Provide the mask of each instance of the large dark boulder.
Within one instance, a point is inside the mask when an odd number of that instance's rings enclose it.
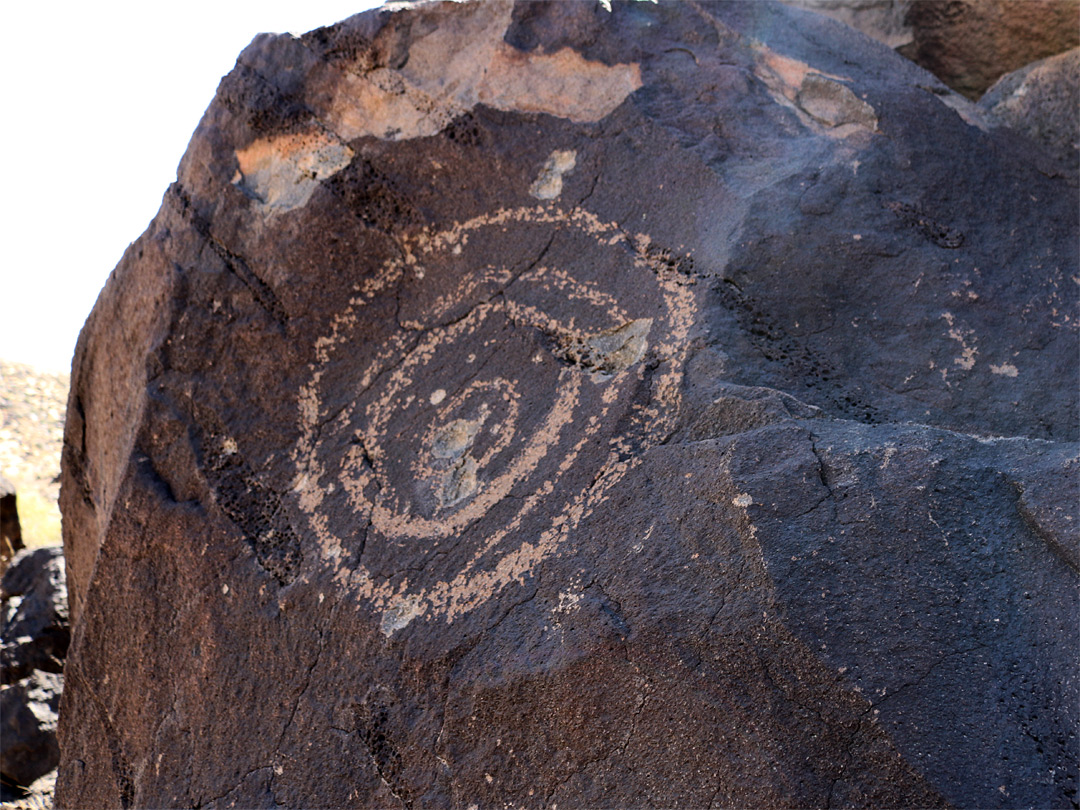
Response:
[[[1076,175],[1044,172],[1008,130],[991,128],[928,73],[838,22],[772,3],[614,3],[432,4],[370,12],[302,37],[260,35],[242,55],[201,122],[158,216],[114,271],[79,339],[69,403],[61,497],[75,628],[61,713],[59,807],[871,806],[1069,807],[1077,804],[1078,649]]]

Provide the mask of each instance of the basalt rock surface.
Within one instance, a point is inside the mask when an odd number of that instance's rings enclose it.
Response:
[[[64,560],[59,546],[22,550],[0,580],[0,718],[0,790],[4,802],[31,804],[51,792],[52,780],[46,777],[57,768],[60,756],[56,735],[57,713],[63,687],[63,666],[70,639]]]
[[[1042,173],[1007,130],[985,128],[929,73],[836,21],[772,3],[615,2],[447,3],[382,9],[303,36],[258,36],[222,83],[149,230],[129,248],[99,299],[77,346],[65,442],[62,502],[75,627],[60,722],[59,807],[1077,806],[1078,650],[1076,176]]]

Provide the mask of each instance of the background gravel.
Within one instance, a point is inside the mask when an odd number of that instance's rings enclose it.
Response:
[[[26,365],[0,360],[0,472],[15,485],[24,543],[29,547],[61,543],[60,517],[58,505],[60,462],[64,422],[70,375],[43,372]]]

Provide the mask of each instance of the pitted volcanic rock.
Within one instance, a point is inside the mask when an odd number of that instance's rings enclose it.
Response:
[[[923,69],[836,22],[774,3],[494,2],[393,5],[302,36],[257,36],[218,88],[151,228],[126,252],[89,318],[77,348],[65,442],[62,505],[74,629],[61,714],[58,806],[248,807],[445,806],[1076,806],[1078,773],[1077,282],[1076,173],[1044,171],[1019,134],[987,124]]]

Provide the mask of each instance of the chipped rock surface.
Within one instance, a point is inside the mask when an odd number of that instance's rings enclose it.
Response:
[[[199,125],[157,219],[121,260],[79,339],[68,412],[61,501],[74,628],[60,719],[59,807],[878,806],[958,807],[1075,806],[1078,790],[1077,284],[1076,176],[1041,172],[1007,130],[971,125],[923,69],[836,22],[774,3],[612,2],[397,4],[300,37],[260,35],[240,57]]]

